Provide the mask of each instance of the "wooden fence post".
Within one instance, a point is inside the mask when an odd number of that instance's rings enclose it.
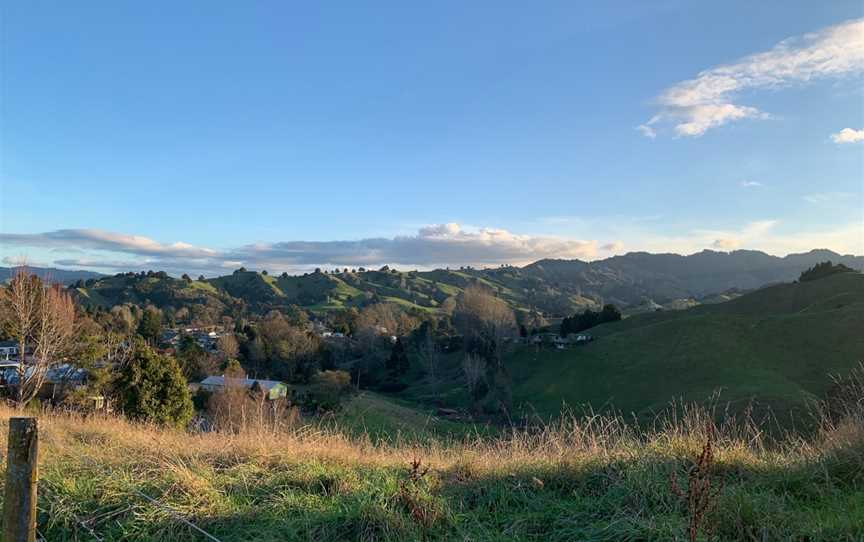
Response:
[[[12,417],[9,422],[7,465],[5,486],[3,538],[4,542],[35,542],[36,538],[37,471],[38,432],[37,419],[30,417]]]

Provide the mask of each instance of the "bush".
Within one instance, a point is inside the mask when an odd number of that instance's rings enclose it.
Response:
[[[621,311],[614,305],[608,304],[603,306],[602,310],[598,312],[587,309],[582,313],[571,316],[563,319],[560,328],[560,336],[565,337],[571,333],[578,333],[601,324],[621,320],[622,316]]]
[[[855,270],[846,266],[842,263],[834,264],[830,261],[819,263],[801,273],[799,278],[799,282],[806,282],[816,280],[839,273],[855,272]]]
[[[176,360],[172,357],[158,354],[139,339],[135,344],[131,359],[122,369],[116,384],[116,393],[119,399],[119,403],[125,415],[133,419],[164,425],[180,427],[185,426],[193,415],[193,407],[189,391]]]
[[[321,410],[336,410],[340,405],[341,399],[349,393],[351,389],[351,377],[348,372],[339,370],[330,370],[320,372],[313,377],[309,393],[311,402],[316,407]]]

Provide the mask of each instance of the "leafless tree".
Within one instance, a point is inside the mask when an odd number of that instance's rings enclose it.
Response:
[[[125,364],[131,356],[132,348],[130,341],[125,336],[115,333],[108,332],[103,335],[104,360],[107,364],[120,366]]]
[[[486,362],[479,356],[468,353],[463,360],[462,368],[465,379],[472,397],[475,397],[479,385],[485,377],[486,369]]]
[[[123,334],[128,334],[135,328],[135,319],[129,306],[127,305],[116,305],[111,308],[112,323],[113,327]]]
[[[226,333],[219,338],[217,342],[218,350],[224,355],[226,359],[231,359],[236,358],[239,352],[239,347],[237,339],[233,333]]]
[[[239,365],[227,367],[224,376],[224,387],[209,397],[207,409],[216,430],[237,433],[247,425],[249,415],[250,399],[248,390],[244,384],[246,374]]]
[[[495,296],[486,289],[480,286],[469,286],[460,295],[455,308],[453,317],[454,323],[467,339],[481,339],[491,345],[496,363],[500,363],[502,349],[506,338],[514,336],[516,331],[516,323],[513,311],[505,301]]]
[[[433,334],[427,334],[417,346],[418,355],[425,370],[427,380],[433,388],[437,387],[438,381],[438,376],[437,372],[440,360],[440,353]]]
[[[74,332],[75,316],[74,304],[69,294],[58,286],[45,283],[22,266],[14,275],[2,298],[2,312],[3,324],[19,345],[19,363],[17,369],[16,404],[20,409],[37,394],[41,388],[48,370],[57,362],[57,357],[68,344]],[[25,357],[29,346],[32,350],[32,355],[29,360]]]

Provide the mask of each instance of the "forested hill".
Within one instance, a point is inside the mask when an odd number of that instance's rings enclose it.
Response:
[[[362,306],[378,302],[390,302],[418,310],[435,311],[445,308],[462,289],[473,283],[485,284],[516,309],[536,309],[548,315],[563,316],[583,307],[614,303],[626,308],[672,305],[682,300],[707,301],[711,296],[732,290],[747,290],[773,283],[794,280],[807,268],[826,260],[842,263],[857,270],[864,268],[864,257],[839,255],[824,249],[781,258],[754,251],[715,252],[705,251],[688,256],[665,254],[631,253],[593,262],[574,260],[542,260],[521,268],[510,266],[492,269],[463,268],[456,270],[413,271],[349,269],[328,270],[294,276],[239,270],[229,275],[209,279],[175,278],[161,272],[119,274],[114,276],[79,280],[72,288],[80,302],[105,307],[124,303],[179,308],[225,314],[246,310],[257,313],[297,305],[316,312]]]

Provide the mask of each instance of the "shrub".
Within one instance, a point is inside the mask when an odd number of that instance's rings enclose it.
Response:
[[[855,270],[846,266],[842,263],[834,264],[830,261],[819,263],[801,273],[799,278],[799,282],[806,282],[816,280],[839,273],[855,272]]]
[[[350,392],[351,386],[351,378],[349,372],[338,370],[329,370],[318,373],[313,377],[310,389],[310,396],[311,402],[321,410],[334,410],[338,409],[341,399]]]
[[[158,354],[139,339],[135,344],[131,358],[121,371],[116,384],[116,393],[122,410],[129,418],[164,425],[183,427],[193,417],[193,407],[189,391],[176,360],[172,357]]]

